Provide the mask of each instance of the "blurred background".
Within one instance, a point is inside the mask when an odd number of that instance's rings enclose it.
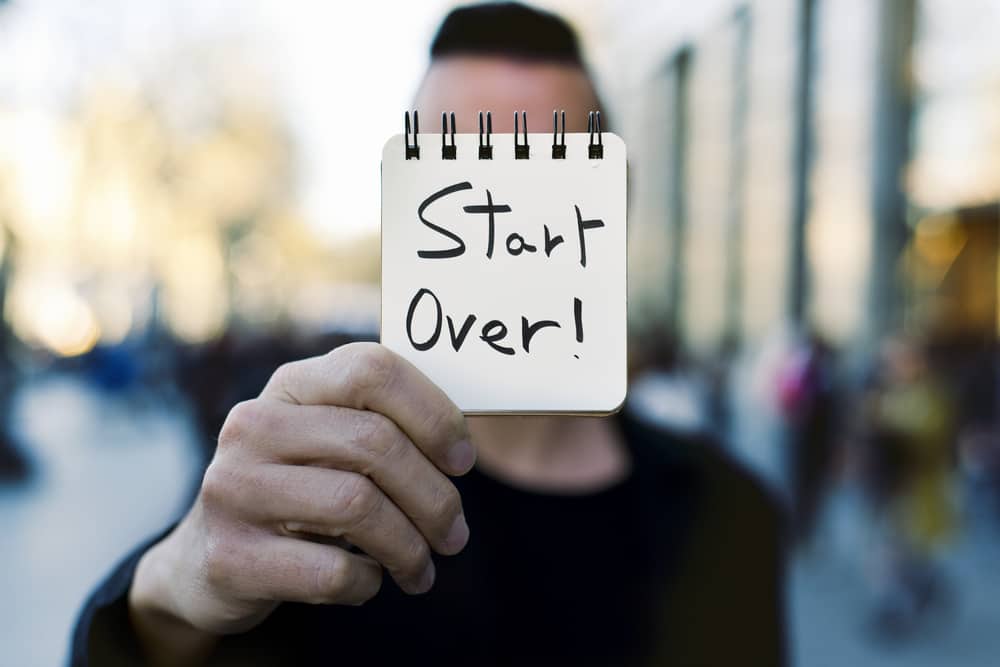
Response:
[[[795,665],[995,665],[1000,656],[1000,426],[997,407],[1000,269],[1000,0],[564,0],[537,4],[565,15],[578,28],[615,129],[630,145],[630,311],[635,369],[629,409],[675,429],[709,431],[785,499],[789,520],[789,633]],[[257,393],[276,365],[354,339],[378,339],[379,164],[382,142],[399,127],[426,62],[430,36],[453,1],[336,3],[114,0],[0,0],[0,570],[0,645],[13,665],[54,665],[65,659],[71,622],[87,593],[125,550],[169,523],[189,501],[230,405]]]

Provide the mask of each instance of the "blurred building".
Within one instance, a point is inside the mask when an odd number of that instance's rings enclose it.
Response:
[[[903,333],[972,358],[994,348],[997,337],[997,215],[1000,190],[1000,59],[990,27],[1000,19],[1000,4],[986,0],[955,4],[937,0],[769,0],[717,3],[693,25],[678,26],[678,7],[639,13],[630,5],[606,12],[603,19],[622,31],[617,40],[631,45],[600,57],[620,74],[609,81],[611,106],[617,102],[632,153],[633,311],[639,328],[658,320],[691,359],[706,361],[759,347],[770,334],[787,325],[814,332],[844,351],[856,369],[864,366],[884,336]]]

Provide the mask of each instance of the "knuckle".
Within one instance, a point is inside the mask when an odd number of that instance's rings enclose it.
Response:
[[[382,495],[374,483],[364,476],[352,474],[341,486],[334,501],[344,522],[351,526],[356,526],[362,524],[378,511],[383,499]]]
[[[272,374],[270,381],[279,387],[285,387],[296,373],[297,362],[285,362],[278,366]]]
[[[308,597],[309,602],[320,604],[329,604],[338,602],[345,598],[356,576],[351,567],[350,559],[335,556],[329,559],[317,563],[312,574],[312,589]]]
[[[354,448],[360,455],[362,459],[363,473],[368,474],[384,459],[394,454],[399,445],[399,435],[395,426],[389,419],[377,413],[366,411],[360,414],[354,425],[354,430],[351,437]]]
[[[402,461],[409,446],[409,442],[403,434],[390,421],[389,428],[390,432],[387,436],[380,451],[380,455],[383,463]]]
[[[216,459],[206,468],[201,487],[201,496],[204,504],[214,507],[223,505],[233,489],[234,477],[232,471],[223,463]]]
[[[348,384],[354,391],[364,394],[377,393],[385,389],[392,381],[397,371],[397,362],[393,355],[382,345],[370,343],[348,346],[352,349],[339,348],[340,356],[344,356],[344,370]]]
[[[377,413],[369,411],[363,411],[358,414],[353,426],[352,441],[359,447],[371,448],[385,441],[389,433],[390,424],[388,419]]]
[[[260,428],[265,417],[260,400],[254,399],[238,403],[230,410],[219,434],[219,446],[227,446],[244,441],[249,435]]]
[[[446,444],[451,444],[462,437],[465,431],[464,423],[460,414],[449,410],[436,410],[427,412],[424,418],[424,427],[428,433],[433,434],[434,441]]]
[[[229,541],[217,536],[207,538],[203,560],[204,575],[206,583],[214,588],[226,588],[231,587],[234,576],[240,572],[241,568],[238,562],[237,553]]]
[[[296,405],[299,401],[295,398],[295,393],[292,389],[300,380],[301,370],[304,364],[310,363],[310,360],[300,360],[282,363],[271,375],[266,386],[272,389],[282,400]]]

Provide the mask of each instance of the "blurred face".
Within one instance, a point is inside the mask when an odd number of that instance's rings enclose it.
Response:
[[[434,59],[416,96],[415,107],[423,118],[425,131],[437,128],[441,111],[455,111],[458,133],[478,133],[478,111],[492,111],[493,133],[513,133],[513,111],[526,110],[529,132],[552,132],[552,110],[566,110],[566,132],[582,132],[587,130],[587,112],[599,109],[596,94],[584,70],[573,64],[519,61],[499,56],[463,56],[458,55]]]

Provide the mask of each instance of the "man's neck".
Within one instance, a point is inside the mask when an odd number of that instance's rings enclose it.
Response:
[[[468,418],[469,427],[478,452],[478,467],[484,473],[515,486],[535,491],[573,494],[594,492],[612,485],[628,475],[631,462],[620,433],[608,418],[543,416],[482,416]]]

